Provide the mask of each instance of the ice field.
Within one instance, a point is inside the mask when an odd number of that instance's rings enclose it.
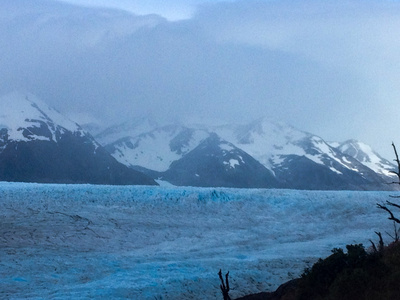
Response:
[[[29,298],[34,299],[70,299],[74,298],[117,299],[222,299],[219,287],[218,270],[230,271],[232,299],[250,293],[276,289],[281,283],[298,276],[317,259],[329,255],[332,248],[352,243],[362,243],[368,247],[370,239],[378,241],[374,231],[393,233],[393,225],[385,212],[376,208],[376,203],[386,201],[393,192],[337,192],[252,189],[198,188],[30,184],[1,182],[0,190],[0,298],[11,299]],[[390,242],[391,238],[384,233],[385,242]]]

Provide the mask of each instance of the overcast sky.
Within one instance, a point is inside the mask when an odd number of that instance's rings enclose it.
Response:
[[[264,116],[289,123],[298,128],[318,135],[327,140],[343,141],[353,137],[367,143],[388,158],[392,158],[391,140],[400,144],[399,108],[400,104],[400,5],[399,1],[312,1],[228,1],[178,0],[174,1],[148,0],[0,0],[0,94],[18,90],[32,93],[79,123],[92,118],[105,125],[146,115],[164,121],[178,120],[236,122],[246,122]]]

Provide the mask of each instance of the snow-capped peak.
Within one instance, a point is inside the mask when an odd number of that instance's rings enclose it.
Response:
[[[134,136],[130,136],[120,139],[106,147],[118,161],[129,166],[133,166],[138,165],[152,170],[161,171],[166,171],[172,162],[181,158],[186,154],[195,148],[198,144],[209,136],[208,132],[204,130],[197,130],[178,125],[168,125]]]
[[[388,176],[392,176],[394,175],[388,171],[395,169],[394,165],[387,160],[383,158],[373,150],[370,146],[366,144],[353,139],[344,142],[339,145],[338,149],[342,152],[356,159],[363,164],[377,173],[383,175]]]
[[[308,136],[308,133],[298,130],[291,126],[286,124],[273,122],[266,118],[262,118],[246,125],[232,126],[223,126],[215,128],[215,132],[224,139],[231,142],[251,155],[259,161],[266,167],[272,171],[271,161],[280,160],[279,155],[293,154],[302,156],[306,154],[303,148],[297,143]]]
[[[61,133],[67,131],[76,132],[80,135],[84,134],[79,125],[65,117],[33,95],[18,92],[14,92],[0,97],[0,103],[1,107],[0,116],[0,129],[7,129],[8,140],[19,141],[45,140],[50,141],[57,141],[57,133]]]

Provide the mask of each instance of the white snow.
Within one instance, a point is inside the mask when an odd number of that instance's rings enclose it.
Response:
[[[168,170],[171,163],[181,158],[185,154],[192,150],[203,140],[210,135],[206,131],[200,130],[193,131],[193,135],[190,139],[188,144],[183,147],[181,153],[171,150],[170,142],[173,139],[185,129],[185,128],[178,126],[170,126],[157,129],[142,135],[129,139],[129,143],[136,146],[132,149],[126,146],[126,144],[120,145],[115,145],[116,150],[112,154],[118,161],[126,165],[131,166],[139,165],[149,169],[162,172]]]
[[[239,161],[236,159],[230,159],[229,161],[225,161],[224,164],[229,166],[230,168],[234,168],[238,165],[240,165]]]
[[[392,232],[392,225],[385,212],[376,208],[376,203],[386,201],[391,193],[385,192],[334,192],[285,190],[155,187],[27,184],[2,182],[0,186],[0,298],[7,299],[33,298],[38,299],[54,298],[58,299],[87,298],[122,299],[221,299],[217,272],[221,268],[223,272],[230,271],[232,299],[246,294],[276,289],[278,285],[289,279],[299,276],[305,267],[309,266],[319,258],[328,256],[332,248],[354,243],[369,245],[369,239],[377,240],[374,231]],[[385,242],[391,239],[384,234]]]
[[[308,134],[283,123],[278,123],[270,122],[268,119],[264,118],[253,123],[251,127],[235,126],[221,126],[213,129],[216,133],[224,139],[232,143],[252,156],[269,169],[272,170],[271,162],[275,161],[281,155],[292,154],[302,156],[306,154],[303,148],[302,148],[295,143],[308,136]]]
[[[389,171],[395,169],[394,165],[384,159],[374,152],[372,148],[364,143],[355,140],[351,140],[342,144],[339,148],[342,152],[347,152],[350,148],[355,151],[353,157],[359,160],[363,164],[375,172],[383,175],[391,177],[396,176]]]
[[[175,187],[174,185],[167,181],[165,181],[161,179],[156,179],[155,181],[157,182],[160,187]]]
[[[316,136],[315,136],[311,139],[316,150],[320,152],[322,154],[311,156],[312,155],[307,155],[307,157],[315,162],[321,164],[325,164],[322,160],[322,155],[326,155],[341,165],[350,170],[357,172],[359,172],[358,168],[354,168],[352,164],[343,156],[338,157],[331,147],[333,146],[328,145],[325,141],[320,138]],[[335,172],[339,174],[343,173],[339,171],[331,166],[330,165],[330,169]]]
[[[7,128],[8,130],[9,140],[20,141],[26,141],[30,140],[23,136],[21,128],[40,127],[40,123],[37,121],[42,121],[46,123],[52,135],[52,138],[41,136],[33,136],[32,139],[43,140],[51,140],[55,141],[55,134],[56,128],[53,126],[57,124],[62,131],[67,130],[83,134],[82,129],[75,123],[62,115],[57,111],[47,105],[35,96],[29,94],[25,94],[17,92],[13,92],[4,96],[0,97],[0,103],[1,107],[0,116],[0,128]]]
[[[329,145],[334,148],[338,148],[340,145],[340,143],[335,141],[327,141],[328,145]]]
[[[351,162],[344,156],[342,156],[342,160],[346,163],[350,164]]]
[[[321,155],[311,155],[308,154],[304,156],[318,164],[323,164],[323,161],[321,159]]]
[[[329,167],[332,171],[338,174],[343,174],[343,173],[331,166],[332,167]]]
[[[116,150],[112,154],[118,161],[126,165],[131,166],[139,165],[157,171],[163,171],[167,170],[172,162],[182,157],[175,152],[171,151],[169,145],[170,137],[169,133],[163,132],[155,137],[152,135],[146,135],[136,138],[129,139],[129,142],[134,145],[139,144],[139,147],[132,149],[128,147],[124,144],[115,146]]]

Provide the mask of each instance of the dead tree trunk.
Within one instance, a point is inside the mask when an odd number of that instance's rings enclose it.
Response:
[[[399,209],[400,209],[400,205],[392,202],[390,201],[386,201],[386,205],[381,204],[377,203],[377,207],[380,209],[384,210],[389,213],[389,218],[387,219],[391,220],[396,223],[400,224],[400,219],[394,216],[393,211],[387,207],[390,206],[395,207]],[[400,162],[397,150],[395,145],[392,141],[392,146],[394,151],[395,157],[394,161],[396,162],[397,166],[397,171],[390,171],[390,173],[394,173],[397,177],[397,181],[394,181],[390,183],[393,184],[399,184],[400,186]],[[395,233],[394,238],[396,242],[398,239],[397,227],[395,225]],[[400,196],[389,196],[392,198],[400,198]],[[376,233],[378,234],[380,239],[380,243],[382,242],[382,238],[380,234]]]
[[[221,268],[218,274],[221,282],[220,287],[221,290],[223,295],[223,299],[226,300],[231,300],[231,299],[229,295],[229,289],[230,291],[229,282],[229,278],[228,280],[229,274],[229,270],[227,274],[226,272],[225,279],[226,283],[225,285],[222,275],[222,273]]]

